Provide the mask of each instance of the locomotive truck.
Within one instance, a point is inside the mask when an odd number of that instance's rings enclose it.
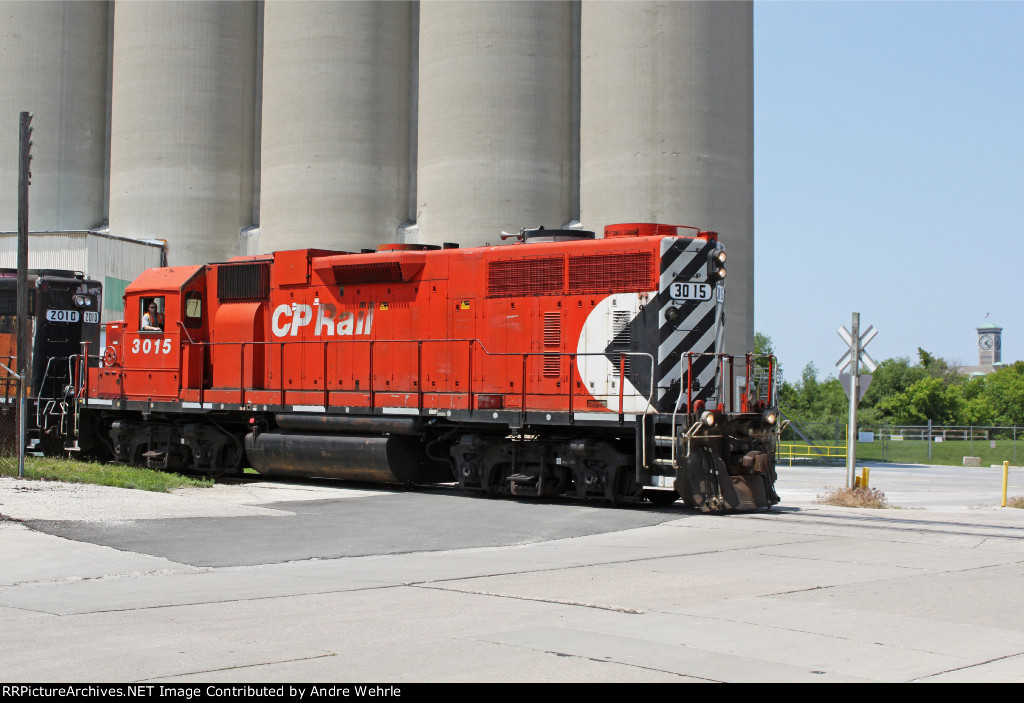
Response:
[[[707,511],[766,509],[776,503],[774,449],[777,433],[772,358],[723,354],[725,251],[715,232],[664,224],[623,224],[606,227],[603,238],[577,230],[523,230],[512,245],[472,247],[396,244],[359,252],[306,249],[237,257],[221,263],[149,269],[125,289],[125,319],[106,324],[104,349],[82,351],[103,360],[83,373],[70,405],[67,443],[83,452],[158,469],[223,475],[253,468],[261,475],[322,477],[401,484],[456,483],[463,489],[494,495],[592,498],[609,502],[684,503]],[[767,383],[758,387],[751,381],[758,367],[767,368]]]

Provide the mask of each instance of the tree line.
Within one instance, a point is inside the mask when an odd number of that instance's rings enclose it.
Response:
[[[859,425],[925,425],[929,420],[938,425],[1024,426],[1024,361],[1016,361],[984,376],[967,376],[944,360],[919,348],[916,363],[905,357],[887,358],[878,365],[858,410]],[[819,380],[819,371],[812,362],[805,367],[796,381],[784,380],[779,392],[780,406],[784,414],[801,422],[847,422],[849,403],[839,380],[832,376]],[[771,338],[761,332],[755,335],[755,350],[761,353],[774,353]]]

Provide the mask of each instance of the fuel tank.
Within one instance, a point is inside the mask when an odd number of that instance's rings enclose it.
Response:
[[[395,484],[430,483],[452,479],[449,466],[428,460],[420,439],[408,436],[367,436],[315,434],[287,430],[246,434],[245,443],[246,453],[254,469],[264,476],[317,477]]]

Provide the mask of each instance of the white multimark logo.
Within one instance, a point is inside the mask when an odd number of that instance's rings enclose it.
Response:
[[[373,317],[374,304],[370,302],[366,308],[357,312],[347,311],[338,311],[335,305],[328,303],[316,305],[316,314],[314,323],[314,306],[298,303],[286,304],[276,307],[272,316],[272,331],[275,337],[297,336],[300,329],[313,323],[315,336],[346,336],[370,334]]]

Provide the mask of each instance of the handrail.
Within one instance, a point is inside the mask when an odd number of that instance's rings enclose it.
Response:
[[[342,343],[351,345],[364,344],[369,346],[370,382],[367,392],[370,397],[370,407],[374,409],[376,390],[373,383],[374,347],[383,344],[417,344],[417,368],[416,389],[419,410],[423,408],[422,355],[423,344],[441,344],[466,343],[469,354],[468,364],[469,386],[466,391],[471,405],[475,393],[473,387],[473,348],[476,344],[482,353],[489,357],[519,357],[523,359],[521,389],[522,403],[521,412],[525,413],[526,379],[526,368],[529,358],[556,355],[560,357],[569,357],[574,364],[578,357],[608,357],[605,352],[555,352],[550,350],[531,352],[490,352],[481,340],[473,338],[431,340],[411,339],[377,340],[347,340],[333,339],[311,340],[288,340],[287,345],[318,344],[324,347],[324,369],[326,374],[328,345]],[[232,341],[218,342],[193,340],[185,329],[185,340],[181,340],[182,347],[186,342],[202,348],[220,346],[239,346],[242,355],[239,391],[241,395],[240,403],[244,404],[244,351],[247,346],[279,345],[279,391],[284,401],[284,356],[285,340],[255,341]],[[650,388],[646,396],[639,392],[631,393],[629,397],[645,399],[647,406],[640,414],[651,414],[655,390],[655,361],[653,355],[647,352],[618,352],[620,359],[620,416],[624,405],[624,392],[621,380],[625,357],[647,357],[650,367]],[[205,355],[201,365],[200,378],[200,405],[204,405],[205,375]],[[325,376],[324,389],[325,401],[329,400],[329,387]],[[573,395],[573,384],[570,382],[567,394],[571,402]]]
[[[176,321],[184,335],[179,338],[182,348],[185,343],[202,348],[221,346],[238,346],[242,354],[239,384],[240,402],[244,404],[246,391],[245,384],[245,350],[271,345],[278,345],[279,390],[283,403],[286,392],[284,371],[286,348],[298,345],[322,345],[324,376],[323,394],[325,408],[330,402],[330,384],[326,374],[331,344],[366,345],[369,352],[370,384],[364,391],[369,394],[370,408],[376,407],[377,388],[372,379],[378,347],[387,344],[416,345],[417,369],[413,388],[408,391],[417,395],[417,409],[423,410],[425,391],[422,377],[424,370],[424,344],[465,344],[467,351],[468,386],[465,390],[471,411],[479,391],[475,384],[475,368],[476,351],[489,358],[514,357],[521,358],[520,389],[520,412],[525,414],[528,394],[527,367],[532,357],[569,357],[570,364],[575,368],[580,357],[609,357],[606,352],[577,352],[544,350],[528,352],[492,352],[477,338],[440,339],[434,340],[413,339],[365,340],[335,339],[314,339],[212,342],[193,339],[181,321]],[[692,373],[696,359],[709,356],[715,358],[715,393],[719,399],[719,410],[724,410],[727,404],[734,413],[736,400],[735,355],[715,352],[691,352],[680,358],[680,382],[685,372],[687,378],[686,397],[687,412],[692,412],[694,394]],[[635,389],[628,397],[646,399],[646,406],[637,414],[658,414],[653,405],[655,391],[655,360],[653,354],[646,352],[618,352],[619,390],[618,414],[623,416],[625,408],[625,362],[627,357],[647,357],[650,367],[650,387],[647,394]],[[778,394],[774,381],[774,354],[746,354],[745,358],[748,380],[755,358],[769,358],[769,403]],[[205,405],[206,364],[205,350],[200,364],[199,403]],[[683,404],[683,389],[681,388],[671,415],[673,436]],[[570,414],[575,410],[575,384],[570,381],[567,391],[547,395],[567,395]],[[726,378],[725,360],[728,359],[729,400],[725,402]],[[749,411],[748,407],[741,407],[741,412]]]
[[[37,399],[41,400],[43,399],[42,392],[45,387],[48,376],[49,378],[50,369],[54,361],[59,359],[57,357],[50,357],[47,362],[42,378],[39,384]],[[43,403],[36,403],[36,427],[42,427],[41,419],[43,410]]]
[[[719,409],[724,411],[725,405],[722,396],[725,384],[723,377],[725,357],[729,359],[729,377],[730,394],[728,407],[731,412],[735,412],[735,355],[718,352],[690,352],[680,358],[680,385],[684,374],[687,378],[686,397],[687,414],[693,413],[695,405],[693,399],[693,358],[714,357],[718,362],[715,372],[718,382],[716,388],[719,401]],[[771,386],[775,356],[771,354],[763,354],[747,353],[745,357],[746,390],[750,391],[750,372],[754,358],[769,358],[769,405],[773,407],[774,392]],[[683,405],[683,391],[681,387],[672,413],[671,432],[673,439],[673,460],[674,458],[674,439],[676,435],[677,416]],[[740,408],[740,412],[750,412],[745,401]],[[695,430],[692,426],[687,434]],[[685,371],[682,365],[687,364]]]
[[[190,344],[196,344],[189,333],[187,329],[182,322],[178,319],[177,324],[181,328]]]

